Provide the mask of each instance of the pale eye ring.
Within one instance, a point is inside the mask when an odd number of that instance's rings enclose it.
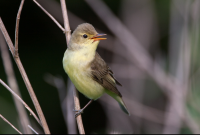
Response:
[[[85,34],[82,36],[85,38],[89,37]]]

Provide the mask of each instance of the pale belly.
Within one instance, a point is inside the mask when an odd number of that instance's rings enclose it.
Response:
[[[63,65],[66,72],[73,83],[77,89],[77,90],[90,99],[96,100],[97,99],[102,96],[105,92],[105,89],[99,84],[90,77],[89,76],[90,69],[85,64],[80,61],[79,61],[72,59],[68,58],[63,60]]]

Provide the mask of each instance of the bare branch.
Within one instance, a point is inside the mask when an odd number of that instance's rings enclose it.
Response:
[[[43,7],[49,11],[54,15],[56,20],[60,22],[64,21],[63,20],[62,13],[62,11],[60,11],[60,7],[61,8],[59,4],[54,0],[42,0],[38,1],[43,5]],[[122,52],[117,50],[113,50],[113,46],[112,46],[114,39],[111,35],[107,35],[107,40],[106,40],[98,47],[101,47],[110,51],[127,59],[127,55],[126,54]],[[67,10],[68,16],[73,23],[70,24],[70,27],[74,29],[80,24],[85,22],[85,20],[83,20],[68,10],[68,12]],[[106,33],[102,31],[96,28],[96,30],[100,33]],[[107,45],[110,44],[110,46]]]
[[[62,10],[64,22],[65,29],[66,33],[65,32],[66,38],[67,43],[68,45],[71,36],[71,32],[68,19],[67,10],[65,0],[60,0]],[[75,110],[79,110],[80,108],[80,104],[78,96],[78,91],[74,88],[73,94],[74,96],[74,100]],[[80,135],[81,134],[85,134],[84,127],[83,128],[82,118],[80,114],[76,119],[77,119],[77,122]]]
[[[61,7],[63,15],[64,25],[66,33],[65,32],[67,43],[68,44],[71,37],[71,32],[69,24],[68,16],[67,11],[66,4],[64,0],[60,0],[61,4]]]
[[[47,14],[54,22],[64,33],[65,31],[65,30],[54,17],[45,10],[36,0],[33,0],[33,2],[34,2]]]
[[[8,90],[12,93],[10,94],[14,94],[12,95],[15,96],[25,107],[31,114],[32,116],[33,114],[33,116],[40,125],[41,125],[41,124],[37,116],[36,115],[31,109],[19,96],[10,88],[9,89],[9,85],[8,87],[0,78],[0,83]]]
[[[13,56],[18,57],[18,37],[19,29],[19,25],[20,17],[23,6],[25,0],[21,0],[21,2],[18,12],[16,22],[15,36],[15,55]]]
[[[8,45],[9,48],[13,56],[14,56],[15,49],[11,40],[4,25],[0,16],[0,28]]]
[[[0,46],[1,54],[3,62],[4,69],[7,76],[7,80],[9,85],[11,88],[12,89],[21,97],[20,91],[18,86],[16,78],[14,72],[12,63],[7,46],[2,33],[0,31]],[[13,96],[13,98],[19,117],[19,119],[23,129],[23,133],[27,134],[31,134],[32,132],[28,127],[27,129],[27,125],[31,124],[30,123],[28,116],[25,109],[21,103]]]
[[[14,126],[5,118],[0,114],[0,117],[7,123],[15,130],[20,134],[23,134]]]
[[[45,133],[48,134],[50,134],[50,132],[47,124],[43,113],[36,96],[30,82],[26,73],[21,62],[21,61],[19,57],[14,57],[15,55],[15,50],[12,42],[2,21],[1,16],[0,19],[0,28],[4,36],[11,51],[15,61],[21,74],[27,88],[31,98],[33,102],[39,117],[43,128]]]

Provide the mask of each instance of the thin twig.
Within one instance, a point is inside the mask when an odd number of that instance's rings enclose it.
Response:
[[[15,49],[11,40],[4,25],[0,16],[0,28],[8,45],[9,48],[13,56],[14,56]]]
[[[36,115],[31,109],[19,96],[8,86],[0,79],[0,83],[8,90],[12,93],[12,95],[16,97],[25,107],[31,114],[32,116],[33,114],[33,116],[40,125],[41,125],[41,124],[37,116]]]
[[[15,130],[20,134],[23,134],[14,126],[5,118],[0,114],[0,117],[7,123]]]
[[[35,107],[41,122],[42,126],[44,130],[45,134],[50,134],[50,132],[47,124],[43,113],[36,96],[30,82],[26,73],[21,62],[20,58],[18,57],[14,57],[15,55],[15,49],[12,42],[4,25],[0,16],[0,28],[9,47],[16,63],[21,74],[27,88],[31,98]]]
[[[69,24],[69,22],[68,18],[66,5],[65,0],[60,0],[61,6],[62,11],[63,15],[64,24],[66,33],[65,32],[66,38],[67,43],[68,45],[71,36],[71,32]],[[74,96],[74,100],[75,110],[79,110],[80,108],[80,104],[78,96],[78,93],[76,89],[74,88],[73,94]],[[80,115],[76,118],[77,120],[77,122],[80,135],[81,134],[85,134],[85,133],[84,129],[81,115]]]
[[[62,22],[63,20],[63,18],[61,8],[59,3],[54,0],[41,0],[39,1],[43,6],[43,7],[49,11],[53,16],[54,14],[54,16],[57,21],[58,22]],[[113,46],[112,46],[114,39],[111,35],[107,35],[107,40],[106,40],[98,47],[101,47],[110,51],[127,59],[127,55],[120,51],[116,52],[117,51],[113,50]],[[73,23],[70,24],[70,27],[73,29],[75,29],[77,26],[78,25],[87,21],[83,20],[68,10],[68,12],[67,10],[68,16]],[[96,30],[100,33],[106,33],[102,31],[101,30],[96,28]],[[110,44],[110,46],[107,45]]]
[[[18,86],[16,78],[14,72],[12,63],[7,46],[2,33],[0,31],[0,46],[1,54],[3,62],[4,69],[7,76],[7,80],[10,87],[21,97],[20,91]],[[26,134],[31,134],[32,132],[28,127],[27,129],[27,125],[31,124],[30,123],[28,116],[25,109],[21,103],[13,96],[13,99],[18,113],[20,122],[22,126],[23,130],[22,132]]]
[[[68,17],[66,4],[64,0],[60,0],[61,4],[61,7],[63,15],[64,24],[65,30],[67,32],[65,32],[67,44],[69,43],[71,36],[71,30],[70,29]]]
[[[29,125],[27,126],[36,134],[38,134],[38,132],[37,132]]]
[[[15,35],[15,55],[13,56],[18,57],[18,37],[19,29],[19,25],[20,17],[23,6],[25,0],[21,0],[20,6],[18,12],[16,20],[16,24]]]
[[[74,119],[74,113],[72,110],[74,109],[73,92],[75,88],[73,84],[69,78],[67,81],[67,89],[66,87],[64,81],[59,78],[55,76],[50,75],[46,76],[48,75],[45,76],[45,81],[57,88],[59,92],[59,97],[61,101],[61,104],[62,110],[65,120],[68,133],[69,134],[77,134],[76,119]],[[64,23],[63,20],[62,12],[60,4],[54,0],[42,0],[38,1],[43,7],[44,8],[50,12],[52,16],[55,16],[55,19],[59,22]],[[69,11],[67,11],[68,13],[69,18],[72,18],[69,20],[73,21],[73,25],[75,29],[75,25],[85,22],[83,21],[81,22],[77,21],[77,17],[73,17],[75,16]],[[63,94],[63,90],[65,91],[67,90],[67,94],[65,94],[65,98],[63,99],[62,99],[64,95]],[[75,20],[73,19],[76,18]],[[63,23],[62,25],[64,25]],[[60,86],[61,85],[63,86]]]
[[[54,22],[64,33],[65,31],[65,30],[54,17],[43,8],[36,0],[33,0],[33,2],[34,2],[47,14]]]

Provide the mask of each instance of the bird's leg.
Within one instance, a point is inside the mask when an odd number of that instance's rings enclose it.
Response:
[[[79,116],[87,106],[91,104],[94,100],[92,98],[82,109],[78,110],[72,110],[78,113],[75,114],[75,118],[77,118],[77,116]]]

